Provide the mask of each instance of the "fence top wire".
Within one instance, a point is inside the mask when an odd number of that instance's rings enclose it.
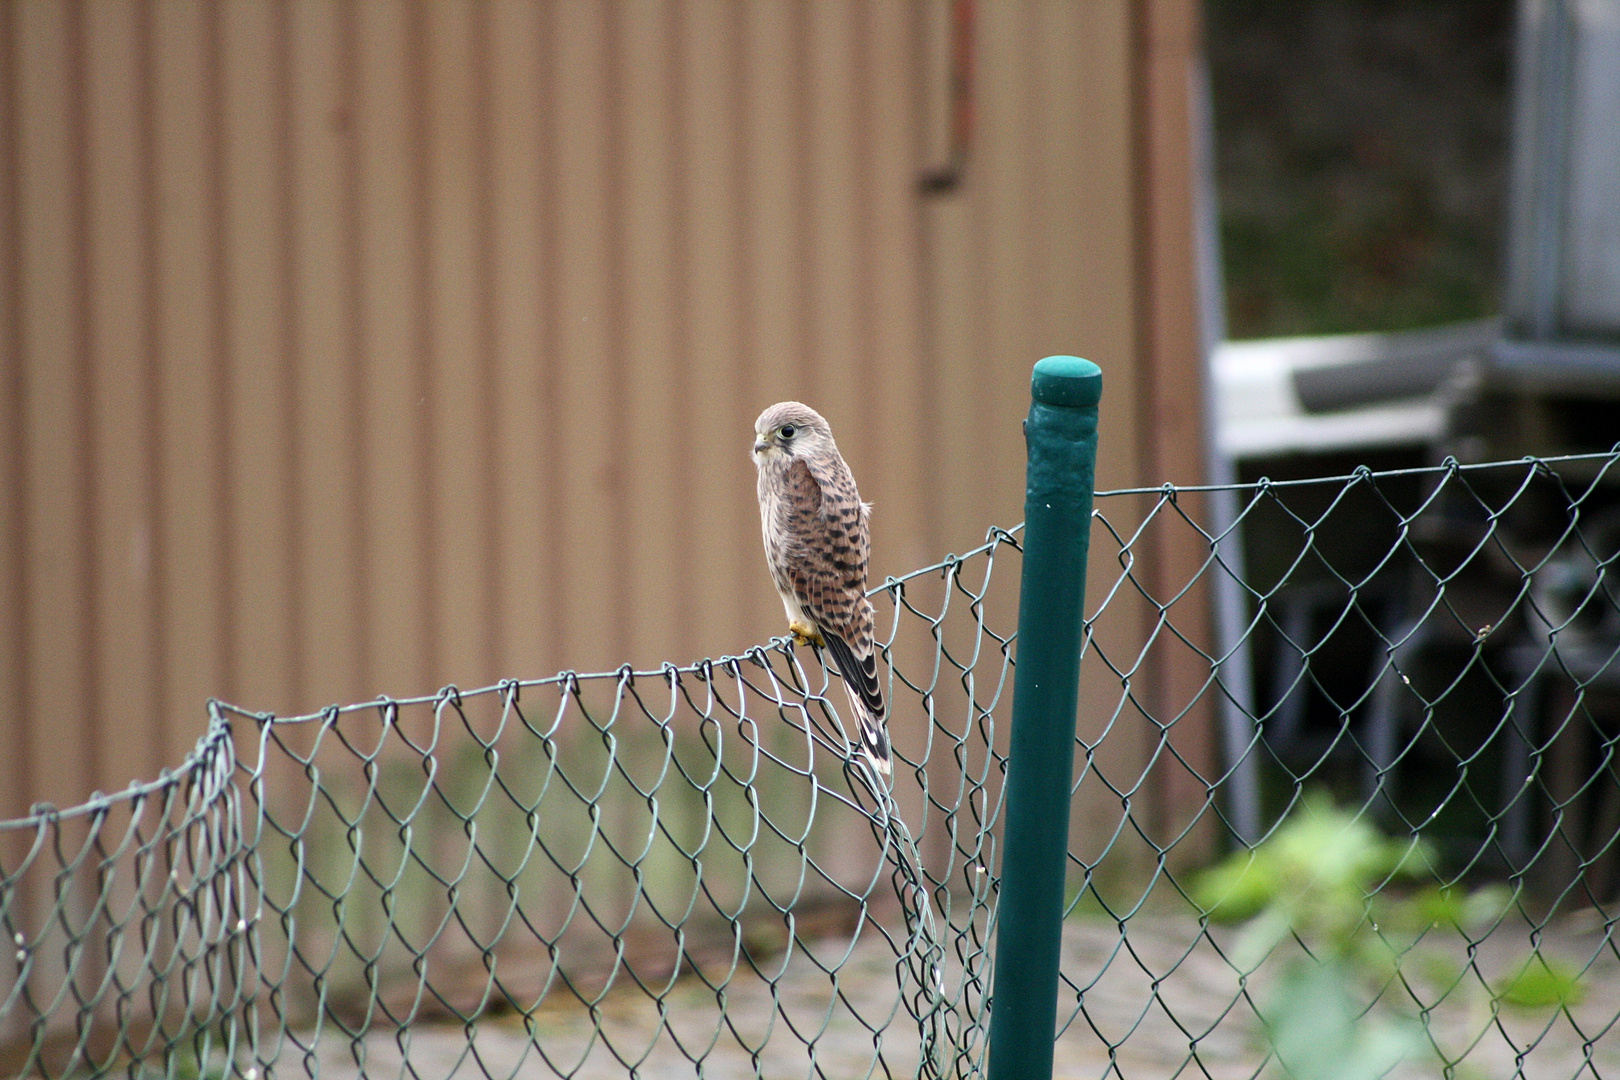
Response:
[[[669,661],[657,668],[632,668],[629,664],[610,670],[583,673],[568,668],[546,677],[529,679],[511,678],[487,686],[464,689],[451,683],[430,694],[400,697],[382,696],[375,699],[325,707],[306,714],[283,716],[210,699],[207,731],[179,764],[150,780],[133,780],[126,788],[112,792],[96,792],[83,802],[63,809],[48,802],[35,803],[25,816],[0,819],[0,831],[34,830],[59,821],[105,813],[115,805],[154,796],[189,782],[194,775],[219,766],[220,754],[230,749],[231,733],[226,713],[279,726],[330,722],[344,714],[375,710],[380,707],[406,707],[437,704],[469,697],[507,694],[514,690],[551,686],[566,688],[583,681],[663,679],[685,675],[706,676],[714,670],[734,669],[743,663],[766,667],[765,653],[784,648],[790,640],[785,634],[737,655],[705,658],[681,666]],[[950,554],[937,562],[894,577],[868,590],[868,596],[888,594],[900,601],[908,582],[949,571],[967,561],[1003,545],[1015,545],[1024,525],[1020,523],[1009,528],[990,527],[985,543],[960,553]]]
[[[166,794],[178,787],[190,784],[203,777],[212,778],[214,788],[226,783],[234,762],[230,727],[223,715],[224,706],[211,701],[209,705],[210,717],[205,732],[179,765],[172,769],[162,770],[157,778],[146,781],[134,780],[126,788],[110,793],[96,792],[82,803],[66,808],[58,808],[47,801],[34,804],[27,815],[11,819],[0,819],[0,831],[36,830],[59,822],[85,817],[105,815],[117,806]],[[205,792],[203,802],[212,801],[212,795]]]
[[[1347,474],[1276,480],[1265,477],[1253,482],[1199,485],[1166,483],[1155,486],[1100,490],[1095,493],[1096,499],[1136,495],[1169,495],[1179,493],[1256,492],[1268,489],[1345,484],[1355,481],[1378,480],[1410,476],[1455,474],[1508,469],[1519,465],[1538,471],[1554,465],[1590,463],[1612,468],[1620,458],[1620,442],[1608,451],[1545,457],[1527,455],[1517,459],[1464,463],[1449,455],[1438,465],[1378,470],[1363,466]]]
[[[250,719],[282,725],[330,722],[339,715],[391,706],[401,707],[428,705],[466,697],[506,694],[516,690],[550,686],[564,688],[586,681],[668,679],[685,675],[706,676],[714,670],[734,670],[743,663],[766,668],[766,654],[784,649],[792,639],[784,634],[738,654],[702,659],[681,665],[669,661],[655,668],[635,668],[628,664],[609,670],[585,673],[567,668],[551,676],[529,679],[509,678],[484,687],[464,689],[452,684],[430,694],[407,697],[385,697],[342,705],[332,705],[310,713],[285,717],[218,702],[216,706]],[[1024,525],[1020,523],[1009,528],[990,527],[985,543],[924,567],[893,577],[868,590],[867,596],[891,595],[899,603],[908,583],[934,575],[948,573],[965,562],[1004,545],[1016,546]],[[189,758],[182,770],[192,764]]]

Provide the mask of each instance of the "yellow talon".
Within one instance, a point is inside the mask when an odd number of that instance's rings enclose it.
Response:
[[[821,648],[824,644],[823,638],[815,628],[799,621],[793,621],[789,627],[789,632],[798,644],[809,646],[815,648]]]

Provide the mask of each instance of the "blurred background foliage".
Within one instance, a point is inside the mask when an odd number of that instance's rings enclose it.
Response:
[[[1217,178],[1230,338],[1405,329],[1491,315],[1497,311],[1503,235],[1514,7],[1510,0],[1305,0],[1283,4],[1259,0],[1206,0],[1206,24],[1216,130]]]
[[[1261,1013],[1272,1053],[1294,1080],[1378,1080],[1402,1061],[1425,1055],[1427,1009],[1420,1015],[1412,994],[1427,995],[1429,1008],[1454,995],[1478,999],[1477,1015],[1488,1016],[1501,1006],[1546,1012],[1578,1003],[1585,991],[1580,971],[1535,949],[1521,959],[1513,974],[1489,986],[1470,968],[1452,960],[1459,942],[1472,949],[1515,912],[1517,897],[1504,885],[1473,889],[1438,882],[1436,853],[1419,838],[1385,838],[1364,815],[1340,808],[1319,791],[1306,797],[1274,832],[1255,849],[1236,852],[1203,873],[1194,883],[1192,897],[1214,923],[1244,923],[1228,955],[1240,972],[1255,973],[1274,955],[1281,961],[1281,976],[1269,990]],[[1458,1061],[1440,1060],[1446,1075],[1454,1075]]]

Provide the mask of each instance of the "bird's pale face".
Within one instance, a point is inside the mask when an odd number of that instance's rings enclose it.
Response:
[[[757,466],[771,461],[811,456],[835,448],[827,422],[815,411],[797,402],[783,402],[764,411],[756,422],[752,455]]]

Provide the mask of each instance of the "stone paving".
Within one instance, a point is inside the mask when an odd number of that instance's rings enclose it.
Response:
[[[782,964],[776,999],[764,980],[735,978],[725,992],[724,1015],[715,992],[690,976],[677,982],[660,1008],[642,993],[609,993],[594,1020],[584,1007],[545,1004],[528,1018],[506,1015],[482,1019],[469,1031],[458,1025],[427,1024],[358,1041],[323,1035],[307,1059],[289,1045],[275,1068],[276,1076],[455,1078],[615,1078],[916,1076],[918,1069],[918,1030],[899,1003],[894,957],[879,937],[868,934],[852,945],[847,939],[816,942],[814,957],[799,953]],[[1085,994],[1066,986],[1059,1015],[1067,1021],[1057,1043],[1057,1075],[1064,1078],[1153,1080],[1170,1077],[1232,1078],[1281,1075],[1259,1046],[1255,1017],[1237,973],[1189,920],[1141,915],[1131,918],[1127,941],[1112,922],[1074,919],[1065,928],[1063,971]],[[1566,1012],[1494,1010],[1482,981],[1499,981],[1528,951],[1528,928],[1504,926],[1473,953],[1473,969],[1428,1014],[1429,1034],[1459,1066],[1452,1075],[1469,1080],[1570,1080],[1620,1076],[1620,1032],[1610,1030],[1620,1012],[1620,966],[1598,923],[1565,921],[1543,936],[1543,952],[1582,964],[1598,955],[1586,978],[1586,999]],[[1411,990],[1434,1005],[1444,955],[1453,973],[1466,958],[1459,940],[1436,942],[1408,965]],[[1401,1080],[1443,1076],[1441,1061],[1431,1055],[1408,1062],[1389,1075]],[[1264,978],[1247,983],[1256,1000],[1266,1000]],[[817,962],[838,965],[837,988]]]

